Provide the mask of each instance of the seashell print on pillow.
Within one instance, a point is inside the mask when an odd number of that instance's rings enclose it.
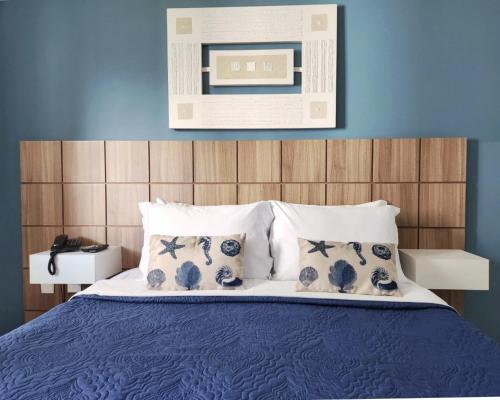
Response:
[[[199,290],[222,289],[234,289],[242,286],[245,234],[236,234],[225,236],[179,236],[151,235],[150,240],[150,253],[147,280],[148,288],[158,290]]]
[[[296,291],[309,291],[379,295],[400,296],[397,281],[397,276],[395,259],[396,245],[389,243],[372,243],[350,242],[346,243],[321,240],[311,240],[298,238],[299,247],[300,271],[296,287]]]

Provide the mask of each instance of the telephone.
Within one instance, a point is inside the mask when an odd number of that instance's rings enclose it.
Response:
[[[56,255],[60,253],[77,251],[80,249],[81,243],[80,238],[70,239],[69,240],[68,235],[62,234],[55,238],[50,250],[50,258],[48,264],[48,271],[50,275],[55,275],[56,271],[56,267],[55,260]]]

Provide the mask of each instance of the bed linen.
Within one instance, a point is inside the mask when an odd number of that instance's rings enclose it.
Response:
[[[244,278],[264,279],[269,276],[273,263],[269,246],[269,233],[274,217],[270,203],[266,201],[260,201],[254,203],[234,205],[203,206],[178,203],[157,204],[148,202],[140,202],[139,206],[142,216],[144,239],[139,267],[143,273],[143,280],[147,276],[149,264],[149,239],[151,235],[186,236],[222,236],[246,233]]]
[[[323,240],[342,242],[373,242],[392,243],[397,246],[399,241],[396,219],[400,209],[391,205],[379,205],[375,206],[371,203],[354,206],[322,206],[293,204],[277,201],[271,201],[273,212],[275,217],[271,228],[269,241],[274,262],[273,267],[273,279],[280,280],[293,280],[299,276],[299,251],[298,238],[305,238],[318,241]]]
[[[263,279],[245,279],[241,289],[227,290],[180,291],[150,290],[142,279],[142,272],[134,268],[107,280],[102,280],[75,295],[75,297],[81,295],[136,297],[188,296],[223,296],[227,297],[238,296],[267,296],[301,298],[349,300],[432,303],[447,306],[446,302],[430,291],[421,287],[403,276],[398,283],[402,296],[389,298],[378,296],[345,293],[325,292],[296,292],[296,281],[278,281]]]
[[[500,348],[494,341],[474,328],[434,295],[414,284],[402,282],[402,297],[378,300],[376,296],[340,295],[334,293],[297,293],[293,291],[294,282],[248,280],[244,289],[231,291],[175,292],[172,296],[167,292],[144,295],[141,290],[148,292],[143,281],[118,277],[112,280],[101,281],[36,319],[0,338],[0,398],[7,399],[267,399],[356,398],[442,396],[483,396],[500,394]]]
[[[221,292],[221,290],[191,291],[168,291],[164,290],[154,291],[149,290],[145,285],[139,268],[132,268],[106,280],[102,280],[75,295],[124,296],[140,297],[145,296],[194,296],[203,295],[246,296],[266,296],[289,297],[334,299],[345,300],[380,301],[403,302],[433,303],[443,305],[448,305],[445,301],[430,291],[424,288],[402,275],[398,283],[402,296],[395,298],[385,298],[380,296],[364,295],[348,293],[320,292],[296,292],[296,281],[279,281],[264,279],[245,279],[241,290],[230,290]]]

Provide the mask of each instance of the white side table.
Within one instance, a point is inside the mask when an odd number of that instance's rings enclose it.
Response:
[[[400,258],[403,270],[406,276],[418,284],[428,289],[457,290],[489,290],[489,260],[462,250],[409,249],[400,249]]]
[[[107,249],[97,253],[88,253],[80,251],[75,252],[61,253],[56,256],[56,275],[49,275],[47,267],[50,256],[50,251],[47,251],[30,255],[29,259],[30,281],[31,284],[40,284],[42,293],[54,293],[54,284],[66,284],[70,294],[81,290],[81,284],[92,284],[99,280],[108,278],[122,271],[121,250],[121,246],[110,246]]]

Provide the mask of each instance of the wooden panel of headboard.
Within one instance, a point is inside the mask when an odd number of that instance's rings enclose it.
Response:
[[[383,198],[402,208],[398,221],[401,248],[464,248],[465,234],[466,138],[419,138],[413,139],[352,139],[330,140],[274,141],[27,141],[20,143],[23,252],[22,268],[28,269],[27,254],[48,249],[55,234],[65,232],[72,236],[81,236],[85,243],[102,242],[122,246],[124,267],[129,268],[138,265],[143,235],[137,202],[161,197],[167,200],[198,204],[231,204],[273,199],[310,204],[354,204]],[[41,294],[38,287],[30,285],[25,271],[25,315],[35,315],[68,297],[60,286],[54,295]],[[459,309],[463,309],[463,292],[439,291],[440,295]]]

